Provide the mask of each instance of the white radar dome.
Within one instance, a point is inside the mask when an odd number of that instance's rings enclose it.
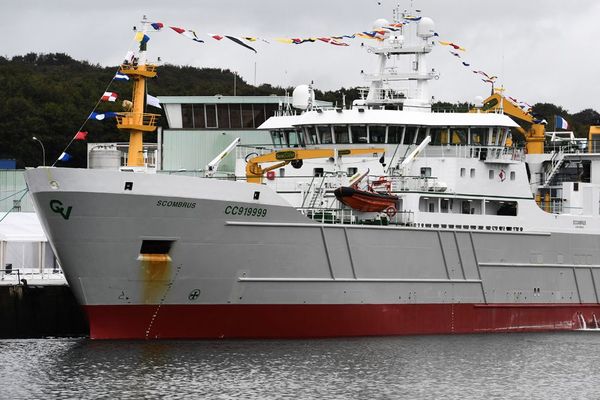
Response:
[[[427,17],[422,17],[420,21],[418,23],[417,31],[417,35],[422,38],[428,38],[434,36],[435,30],[435,26],[434,22],[431,18]]]
[[[388,20],[381,18],[376,20],[375,20],[373,24],[373,29],[375,30],[379,30],[383,27],[386,26],[390,25],[389,24]]]
[[[313,92],[308,85],[298,85],[294,90],[292,96],[292,107],[302,110],[306,110],[314,101],[314,96]]]

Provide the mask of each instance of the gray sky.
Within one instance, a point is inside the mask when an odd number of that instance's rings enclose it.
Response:
[[[325,36],[369,30],[374,20],[381,17],[391,19],[393,7],[399,3],[402,8],[410,8],[411,1],[367,0],[269,0],[249,1],[245,0],[179,1],[149,0],[142,2],[115,1],[95,2],[80,0],[4,0],[1,7],[3,22],[0,26],[0,54],[9,57],[30,52],[64,52],[75,58],[105,65],[117,65],[132,44],[132,28],[145,13],[150,20],[194,30],[206,43],[200,44],[184,38],[169,29],[153,35],[149,45],[150,54],[172,64],[222,68],[238,71],[249,83],[253,83],[256,63],[256,82],[293,86],[314,81],[316,87],[323,90],[364,85],[359,71],[372,71],[376,58],[360,48],[361,39],[350,40],[351,47],[338,47],[320,43],[293,45],[256,43],[257,55],[227,40],[218,42],[207,36],[208,32],[238,36],[257,36],[267,38]],[[441,39],[459,43],[468,50],[463,56],[474,67],[499,76],[499,82],[507,88],[506,94],[527,102],[552,102],[574,112],[587,108],[600,109],[597,92],[600,87],[600,24],[600,2],[596,0],[546,0],[542,1],[510,0],[495,2],[476,0],[413,0],[414,7],[434,20]],[[439,80],[432,82],[430,92],[440,101],[473,101],[476,95],[488,95],[489,87],[450,54],[447,47],[436,46],[428,64],[442,74]]]

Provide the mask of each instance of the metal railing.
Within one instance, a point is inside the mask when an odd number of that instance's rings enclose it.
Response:
[[[409,210],[401,210],[391,217],[381,213],[373,213],[374,217],[370,219],[359,219],[354,210],[350,208],[321,208],[306,207],[297,209],[300,213],[310,219],[323,224],[354,225],[387,225],[410,226],[414,225],[414,212]]]
[[[122,112],[116,115],[117,125],[122,128],[134,128],[143,129],[140,127],[145,127],[148,129],[156,127],[157,121],[161,114],[144,113]]]

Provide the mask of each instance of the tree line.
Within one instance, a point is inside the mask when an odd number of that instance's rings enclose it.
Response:
[[[31,138],[35,136],[41,140],[45,147],[47,164],[52,164],[84,123],[84,131],[89,131],[88,142],[124,142],[129,139],[126,134],[117,130],[114,121],[85,121],[117,70],[117,66],[105,67],[76,60],[63,53],[40,54],[31,53],[10,58],[0,57],[0,92],[4,94],[0,99],[0,159],[16,159],[18,168],[42,165],[41,146]],[[149,93],[155,96],[216,95],[233,95],[235,78],[237,95],[280,95],[291,93],[292,89],[268,85],[252,86],[228,69],[198,68],[187,66],[164,65],[159,68],[158,76],[149,83]],[[551,121],[555,115],[560,115],[567,119],[578,137],[586,137],[589,125],[600,123],[600,114],[591,108],[572,114],[560,106],[544,103],[534,104],[533,113],[537,116]],[[342,88],[334,91],[315,91],[317,99],[329,101],[340,106],[344,103],[349,104],[360,96],[357,88]],[[98,107],[98,111],[122,111],[121,100],[131,98],[131,83],[114,81],[109,90],[119,93],[120,99],[114,103],[103,103]],[[73,159],[66,166],[86,167],[86,141],[76,141],[68,150]],[[434,109],[450,109],[461,111],[468,108],[468,104],[435,103]],[[151,142],[156,140],[155,135],[146,135],[145,140]],[[164,115],[160,122],[161,126],[168,127]]]

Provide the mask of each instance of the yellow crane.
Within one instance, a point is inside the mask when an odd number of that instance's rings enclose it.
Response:
[[[381,148],[373,148],[367,149],[364,148],[360,149],[304,149],[298,150],[294,149],[290,149],[273,152],[263,155],[257,156],[247,160],[246,171],[247,182],[252,183],[262,183],[262,179],[265,173],[282,167],[291,163],[294,167],[301,168],[303,159],[334,158],[345,156],[353,156],[371,154],[376,155],[385,153],[385,149]],[[264,168],[260,164],[270,163],[274,162],[278,163]]]
[[[544,153],[545,125],[540,123],[536,123],[535,118],[529,113],[525,111],[513,102],[506,98],[498,91],[483,101],[482,112],[495,112],[500,110],[505,114],[513,118],[520,125],[517,131],[522,134],[526,142],[526,149],[529,154],[540,154]]]

